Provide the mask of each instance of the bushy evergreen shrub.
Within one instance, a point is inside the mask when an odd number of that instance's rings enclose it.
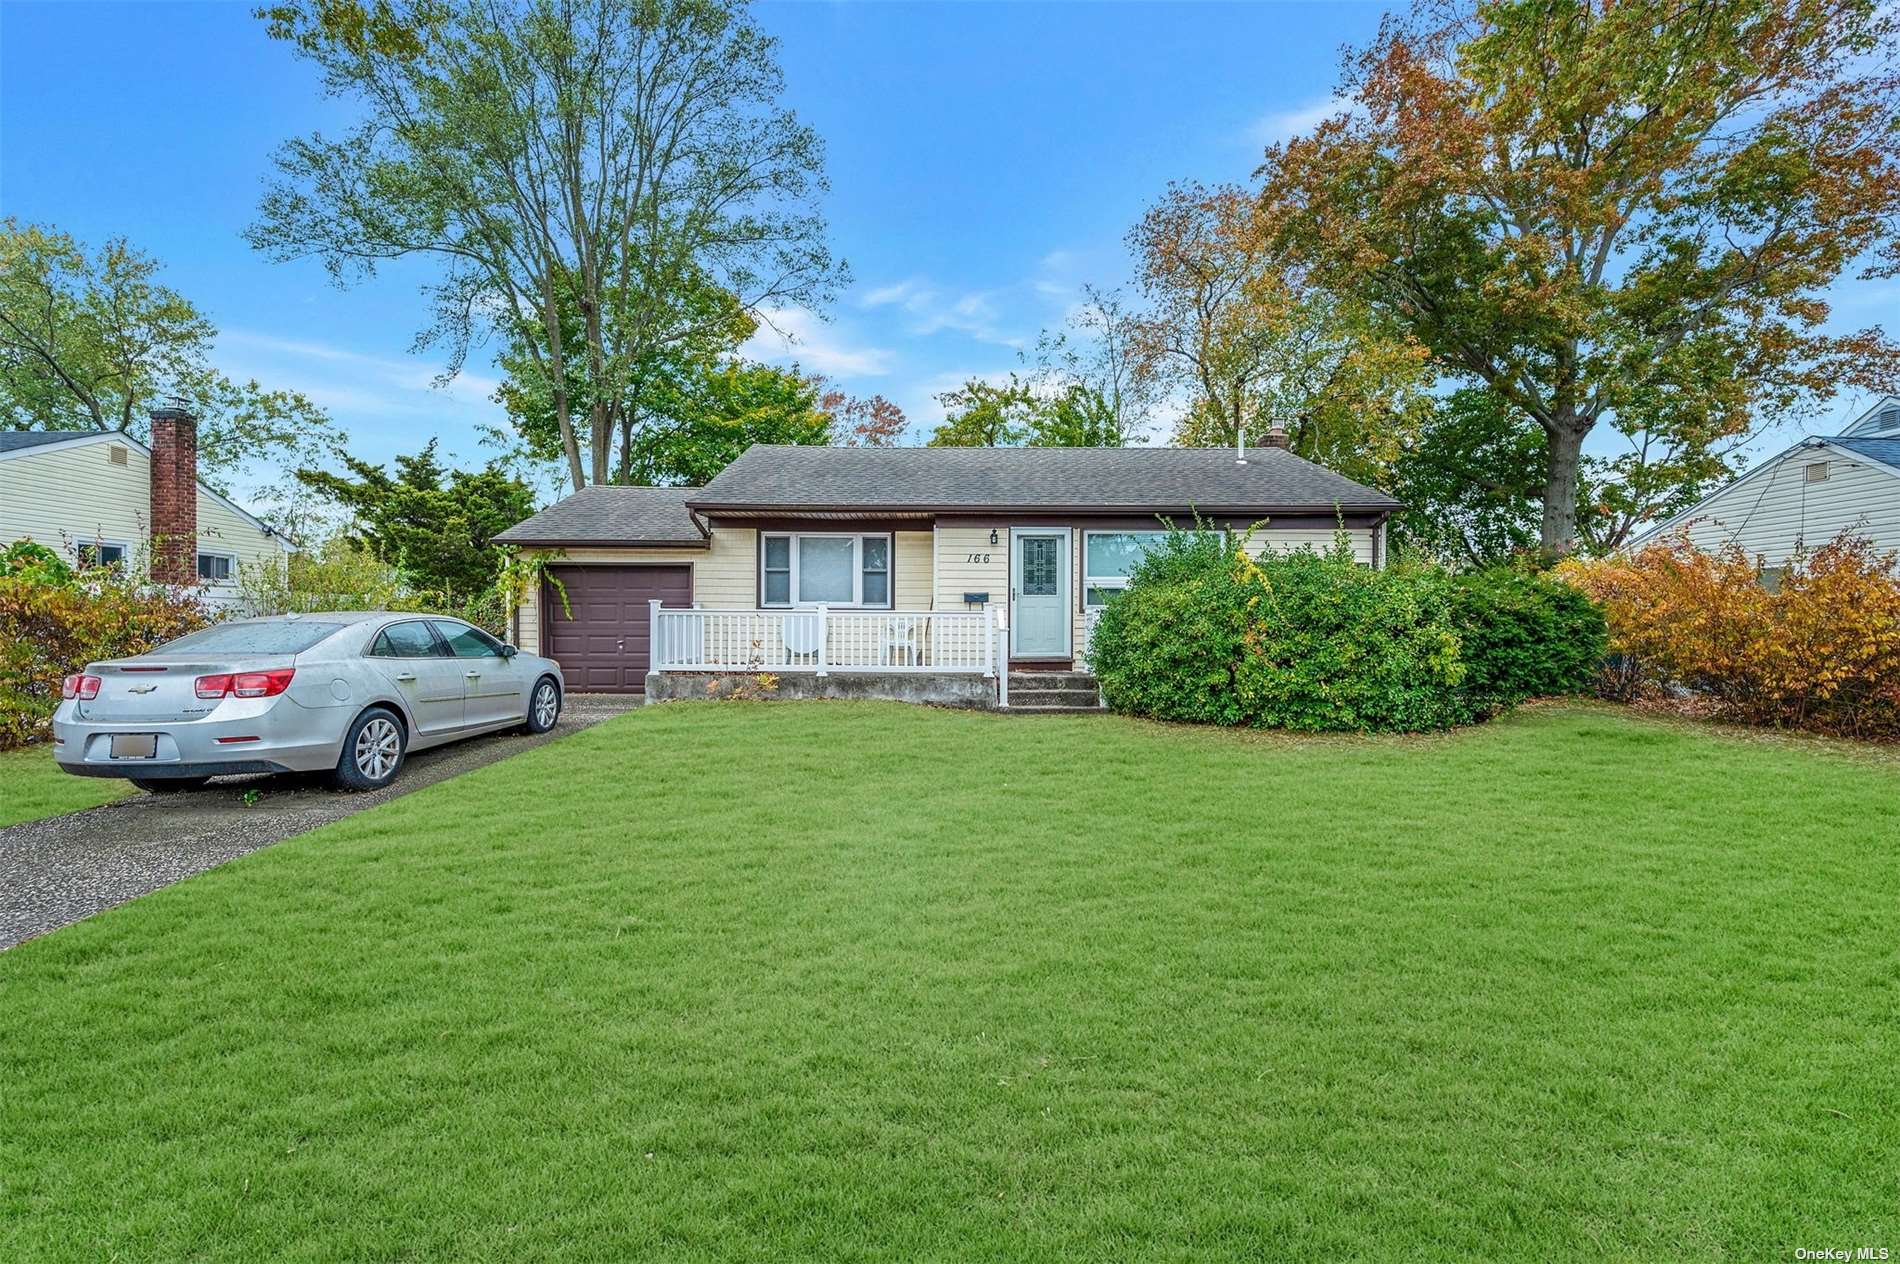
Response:
[[[1578,588],[1553,577],[1510,566],[1496,566],[1451,577],[1453,613],[1466,672],[1462,688],[1473,717],[1492,714],[1528,698],[1588,692],[1596,685],[1606,652],[1607,630],[1603,610]]]
[[[1357,564],[1343,540],[1333,550],[1252,553],[1253,540],[1201,531],[1172,532],[1137,565],[1129,585],[1099,618],[1090,643],[1090,663],[1111,709],[1158,719],[1305,731],[1407,732],[1439,729],[1488,717],[1528,696],[1576,691],[1590,685],[1603,654],[1603,617],[1590,601],[1572,587],[1534,574],[1502,570],[1455,577],[1434,566],[1408,565],[1376,570]]]

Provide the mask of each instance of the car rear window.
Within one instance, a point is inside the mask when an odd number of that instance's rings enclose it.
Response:
[[[248,623],[244,622],[215,625],[187,635],[160,646],[154,653],[203,652],[224,655],[277,655],[301,653],[347,625],[334,622],[298,621]]]

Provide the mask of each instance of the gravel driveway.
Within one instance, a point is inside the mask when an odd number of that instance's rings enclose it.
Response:
[[[161,796],[138,793],[111,805],[0,829],[0,950],[59,928],[222,863],[413,791],[575,732],[639,705],[637,699],[612,695],[573,695],[566,699],[558,726],[545,735],[500,734],[460,742],[412,755],[396,781],[381,791],[349,795],[331,789],[322,773],[222,778],[200,791]],[[242,795],[253,787],[261,793],[259,802],[247,807]]]

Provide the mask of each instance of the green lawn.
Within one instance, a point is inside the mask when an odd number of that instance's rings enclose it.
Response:
[[[1796,1246],[1900,1245],[1900,770],[1891,759],[1813,744],[1730,737],[1584,707],[1528,711],[1480,730],[1423,739],[1291,739],[1175,729],[1104,717],[1010,718],[871,704],[654,707],[367,812],[0,955],[0,1259],[471,1260],[1790,1259]]]
[[[128,783],[117,779],[76,777],[58,770],[48,747],[43,745],[10,752],[0,752],[0,828],[26,821],[92,807],[122,797],[132,790]]]

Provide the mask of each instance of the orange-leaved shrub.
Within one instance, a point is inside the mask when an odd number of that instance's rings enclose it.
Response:
[[[1564,561],[1556,572],[1600,603],[1608,619],[1611,657],[1605,670],[1604,693],[1625,699],[1677,690],[1690,690],[1715,702],[1727,719],[1859,737],[1900,737],[1900,561],[1854,533],[1845,533],[1815,550],[1799,555],[1776,575],[1734,545],[1712,552],[1697,549],[1682,535],[1663,539],[1630,556]]]
[[[210,616],[197,600],[162,589],[107,577],[70,579],[27,572],[0,574],[0,749],[8,749],[47,737],[51,716],[60,699],[62,678],[92,661],[138,653],[203,626]]]

